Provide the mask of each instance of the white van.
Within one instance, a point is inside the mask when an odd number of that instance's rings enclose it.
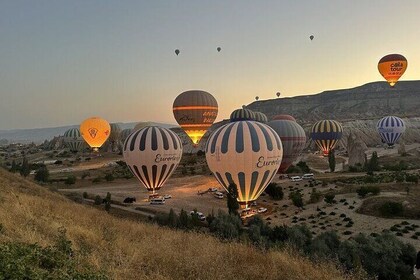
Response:
[[[314,178],[314,174],[312,173],[306,173],[308,174],[304,174],[302,177],[302,179],[313,179]]]
[[[303,179],[299,176],[293,176],[289,178],[291,179],[290,180],[293,182],[303,181],[301,180]]]
[[[224,197],[223,193],[219,192],[216,192],[214,195],[215,197],[219,199],[223,199]]]
[[[165,198],[161,197],[154,197],[156,198],[152,198],[150,201],[150,204],[165,204]]]

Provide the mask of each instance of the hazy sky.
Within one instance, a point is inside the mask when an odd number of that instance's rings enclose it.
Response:
[[[89,116],[101,116],[111,122],[152,121],[175,123],[172,113],[172,102],[180,92],[191,89],[201,89],[212,93],[219,102],[219,119],[227,118],[232,110],[252,102],[257,94],[262,99],[274,98],[277,91],[281,91],[283,97],[317,93],[329,89],[347,88],[382,79],[377,70],[378,59],[389,53],[402,53],[408,60],[408,69],[401,80],[420,79],[420,0],[391,1],[381,0],[333,0],[247,1],[219,0],[164,1],[152,0],[143,1],[67,0],[34,1],[0,0],[0,129],[44,127],[77,124]],[[177,47],[181,52],[178,57],[173,53]],[[215,48],[219,46],[223,49],[219,54]],[[315,37],[312,42],[309,38],[312,33]]]

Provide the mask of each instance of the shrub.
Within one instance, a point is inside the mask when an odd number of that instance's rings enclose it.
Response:
[[[97,205],[103,204],[102,203],[102,198],[98,195],[96,195],[94,200],[94,204]]]
[[[66,178],[65,183],[65,184],[70,185],[75,184],[76,182],[76,176],[72,175],[70,175]]]
[[[299,191],[295,191],[295,192],[290,193],[289,197],[292,201],[293,204],[297,207],[303,207],[303,196]]]
[[[384,202],[379,208],[380,214],[386,217],[391,217],[400,216],[403,214],[404,210],[402,203],[400,202],[386,201],[388,202]]]
[[[84,172],[81,177],[81,179],[85,179],[85,178],[90,176],[90,173],[88,172]]]
[[[362,198],[366,197],[370,192],[373,195],[378,195],[380,192],[380,188],[377,186],[363,186],[356,190],[356,191],[358,195]]]
[[[88,193],[87,192],[83,192],[82,198],[83,197],[85,199],[89,198],[88,197]]]
[[[325,195],[324,201],[329,204],[333,204],[335,202],[334,197],[335,199],[335,195],[331,193],[329,193]]]
[[[316,203],[320,201],[321,201],[322,197],[322,193],[316,190],[317,189],[312,189],[312,192],[311,193],[309,202],[312,203]]]
[[[35,177],[34,179],[39,182],[48,182],[49,178],[49,172],[46,166],[43,166],[39,168],[35,175]]]
[[[105,180],[108,182],[113,181],[115,179],[112,173],[107,173],[105,176]]]
[[[265,190],[266,193],[275,200],[279,200],[283,199],[284,194],[283,192],[282,187],[275,183],[270,183]]]
[[[91,181],[94,183],[98,183],[102,181],[102,178],[99,176],[95,178]]]
[[[217,216],[210,225],[210,231],[220,238],[229,240],[236,239],[239,237],[242,230],[242,222],[238,215],[230,215],[223,212],[220,209]]]

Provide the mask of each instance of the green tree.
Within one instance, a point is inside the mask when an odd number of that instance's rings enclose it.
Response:
[[[333,204],[335,202],[334,197],[335,199],[335,195],[331,193],[329,193],[325,195],[324,201],[329,204]]]
[[[168,216],[168,220],[167,224],[169,227],[176,228],[178,226],[179,220],[178,216],[177,215],[173,209],[171,208],[169,213]]]
[[[179,217],[179,227],[182,228],[186,229],[189,228],[189,217],[187,213],[184,209],[181,209],[181,211]]]
[[[11,166],[10,172],[14,173],[18,171],[19,168],[18,165],[17,165],[15,160],[13,160]]]
[[[20,170],[20,174],[24,177],[27,177],[30,173],[30,167],[28,161],[26,157],[24,157],[23,160],[22,165]]]
[[[35,177],[34,179],[39,182],[48,182],[49,178],[49,172],[46,166],[43,166],[39,168],[35,175]]]
[[[289,194],[289,198],[291,199],[293,204],[297,207],[302,207],[304,206],[303,199],[303,195],[298,191],[294,191]]]
[[[302,172],[305,173],[309,173],[311,170],[310,169],[306,163],[307,162],[301,161],[300,160],[297,164],[297,168],[298,166]]]
[[[269,195],[275,200],[279,200],[283,199],[284,195],[283,191],[281,186],[280,186],[276,183],[270,183],[265,190],[265,192]]]
[[[237,187],[235,183],[231,183],[228,188],[227,199],[227,206],[229,210],[229,214],[240,215],[238,214],[239,204],[237,200],[238,196],[238,192]]]
[[[107,192],[107,195],[106,195],[104,203],[105,203],[105,209],[108,213],[110,211],[111,207],[111,193],[109,192]]]
[[[336,165],[335,154],[335,150],[333,149],[329,151],[328,156],[329,167],[331,172],[334,172],[335,170]]]
[[[76,182],[76,176],[74,175],[68,175],[68,176],[65,181],[65,184],[70,185],[75,184]]]

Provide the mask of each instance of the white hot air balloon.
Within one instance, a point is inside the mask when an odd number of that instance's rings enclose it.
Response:
[[[133,132],[129,135],[124,144],[123,155],[126,163],[129,167],[131,171],[140,181],[146,188],[150,192],[155,196],[155,191],[160,189],[176,168],[180,161],[182,156],[182,144],[180,139],[175,133],[168,129],[156,126],[149,126]]]

